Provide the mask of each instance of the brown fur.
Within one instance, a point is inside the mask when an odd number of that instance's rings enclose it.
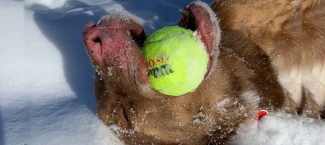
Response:
[[[270,58],[273,66],[278,73],[290,74],[295,69],[301,72],[304,71],[311,71],[314,65],[318,63],[324,65],[325,49],[324,50],[325,40],[324,41],[325,33],[325,2],[320,0],[302,0],[304,1],[283,0],[216,0],[211,5],[221,22],[222,29],[226,31],[233,30],[238,30],[247,34],[247,37],[252,37],[255,41]],[[311,112],[306,114],[308,117],[318,118],[321,106],[317,105],[311,96],[313,92],[310,92],[304,88],[304,98],[300,100],[304,102],[293,102],[292,97],[297,97],[302,98],[303,96],[291,96],[287,91],[288,100],[289,100],[287,108],[287,112],[295,113],[297,109],[301,107],[302,113],[307,112]],[[309,113],[313,112],[313,116]]]
[[[293,2],[289,0],[215,0],[211,6],[220,22],[221,36],[219,46],[212,49],[218,50],[219,55],[210,55],[215,62],[211,68],[210,74],[195,91],[178,97],[172,97],[161,94],[151,88],[150,84],[141,77],[140,67],[141,63],[139,46],[132,40],[131,36],[136,40],[133,29],[140,27],[134,23],[132,18],[123,21],[123,26],[112,24],[120,19],[116,16],[103,22],[105,27],[98,25],[96,29],[94,24],[87,24],[84,33],[84,41],[90,58],[97,71],[94,88],[98,109],[98,116],[107,126],[118,125],[117,134],[128,144],[147,144],[151,143],[158,144],[223,144],[234,134],[239,126],[253,120],[258,109],[266,109],[270,111],[284,111],[294,114],[300,109],[301,113],[314,118],[319,116],[321,109],[314,101],[311,94],[307,89],[301,90],[304,96],[300,102],[295,102],[289,91],[282,88],[283,84],[279,84],[279,74],[289,74],[294,69],[302,70],[306,68],[311,69],[316,62],[324,63],[324,47],[325,17],[324,2],[316,0],[306,0],[302,2]],[[99,59],[93,54],[100,54],[89,49],[95,46],[105,47],[118,46],[118,55],[104,55],[103,59]],[[93,38],[93,33],[104,33],[100,41]],[[94,42],[102,45],[88,44]],[[114,40],[109,38],[115,38],[120,41]]]

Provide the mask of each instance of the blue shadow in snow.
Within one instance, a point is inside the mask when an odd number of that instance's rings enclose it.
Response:
[[[4,122],[2,118],[2,114],[1,107],[0,105],[0,145],[4,145],[5,141],[4,134],[4,127],[3,122]]]
[[[82,8],[85,9],[81,12],[69,12],[69,14],[65,14],[66,10],[61,10],[61,12],[45,11],[34,12],[34,20],[46,38],[53,43],[56,47],[61,53],[63,60],[63,64],[65,76],[67,81],[69,85],[76,95],[77,97],[75,101],[79,103],[85,104],[93,113],[96,113],[96,105],[93,93],[94,72],[82,41],[82,34],[84,26],[90,21],[93,20],[97,21],[100,17],[107,14],[107,12],[101,8],[97,7],[90,6],[80,2],[74,1],[69,3],[66,5],[74,6],[69,8],[70,9]],[[32,6],[41,9],[47,9],[43,6]],[[84,12],[89,10],[94,14],[87,14]],[[46,55],[52,55],[50,54],[43,54]]]

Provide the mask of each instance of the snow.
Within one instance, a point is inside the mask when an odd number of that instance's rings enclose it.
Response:
[[[234,144],[256,145],[260,144],[267,145],[321,145],[325,144],[325,139],[324,141],[325,135],[324,133],[325,129],[325,125],[324,121],[307,118],[289,114],[275,113],[276,114],[271,114],[267,116],[262,117],[262,119],[258,121],[255,120],[251,122],[251,124],[244,126],[238,131],[238,135],[234,137]]]
[[[123,144],[111,130],[119,130],[117,126],[106,127],[96,116],[96,105],[93,95],[93,71],[82,42],[82,30],[86,23],[92,20],[96,21],[113,11],[124,11],[137,15],[149,33],[166,25],[175,25],[180,16],[179,9],[187,5],[191,1],[155,0],[142,0],[140,4],[130,0],[33,0],[17,1],[1,0],[0,5],[0,43],[0,64],[1,68],[0,75],[0,145],[8,145],[29,144],[33,145],[54,144],[70,145],[72,144],[115,145]],[[234,144],[263,144],[282,145],[299,144],[310,145],[325,144],[325,122],[286,114],[271,114],[258,121],[253,121],[248,125],[242,127],[238,135],[234,137]]]

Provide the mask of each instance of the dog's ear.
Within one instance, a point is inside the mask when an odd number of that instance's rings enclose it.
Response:
[[[218,48],[220,41],[221,33],[220,29],[219,22],[215,14],[212,10],[209,5],[203,2],[199,1],[195,1],[184,8],[180,10],[182,16],[178,23],[179,26],[194,31],[194,34],[197,35],[201,36],[201,41],[205,44],[207,52],[208,52],[210,59],[207,70],[206,78],[211,74],[213,70],[213,66],[215,66],[217,61],[217,57],[219,53],[219,49]]]

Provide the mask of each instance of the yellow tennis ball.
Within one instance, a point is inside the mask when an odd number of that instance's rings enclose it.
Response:
[[[155,32],[146,39],[144,43],[143,51],[144,55],[149,67],[148,72],[149,80],[154,89],[164,94],[174,96],[178,96],[195,90],[202,82],[207,71],[208,55],[205,46],[198,36],[191,31],[177,26],[167,26]]]

